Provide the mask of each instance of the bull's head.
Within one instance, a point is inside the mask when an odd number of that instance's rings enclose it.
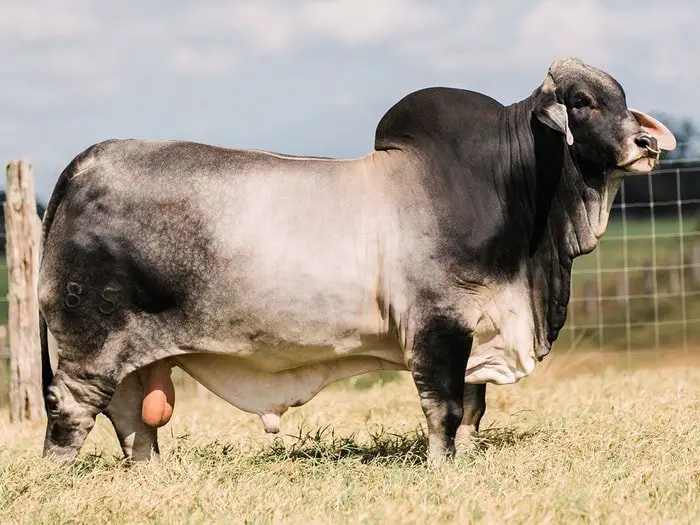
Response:
[[[624,90],[616,80],[606,73],[572,58],[564,58],[553,61],[545,80],[540,87],[540,101],[535,112],[536,117],[544,124],[565,136],[567,144],[573,148],[573,152],[579,160],[604,168],[606,172],[631,173],[650,173],[656,165],[661,150],[673,150],[676,146],[676,140],[671,132],[661,123],[645,113],[627,107]]]

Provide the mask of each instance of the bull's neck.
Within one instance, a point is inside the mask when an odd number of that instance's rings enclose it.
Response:
[[[509,159],[512,167],[510,184],[518,188],[518,194],[508,204],[522,220],[528,242],[528,253],[523,255],[521,267],[533,290],[537,290],[537,295],[531,298],[539,340],[546,345],[554,341],[565,321],[570,292],[570,282],[573,259],[594,249],[607,224],[611,204],[621,180],[612,178],[600,167],[587,165],[577,159],[574,149],[567,146],[564,137],[544,126],[532,115],[536,100],[534,96],[505,108],[503,123]]]
[[[571,148],[567,146],[563,137],[545,127],[533,115],[536,99],[535,95],[505,108],[502,123],[503,143],[507,150],[503,158],[507,159],[511,178],[509,183],[518,189],[517,194],[508,204],[524,220],[531,256],[543,248],[542,242],[548,236],[555,242],[558,255],[569,262],[578,256],[592,251],[596,246],[607,225],[610,209],[621,179],[609,176],[602,167],[589,165],[577,160]]]

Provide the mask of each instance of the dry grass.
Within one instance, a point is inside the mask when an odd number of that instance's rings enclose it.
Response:
[[[0,523],[246,523],[440,523],[444,522],[531,523],[700,523],[700,368],[679,359],[664,368],[647,359],[642,367],[626,369],[627,363],[569,357],[554,358],[552,364],[517,386],[490,388],[483,435],[474,445],[463,445],[457,461],[434,470],[424,464],[426,442],[414,387],[407,379],[357,390],[353,381],[329,388],[303,408],[291,410],[283,419],[283,439],[267,438],[257,417],[240,412],[217,399],[197,397],[192,391],[178,395],[175,419],[161,431],[162,462],[127,467],[120,459],[114,433],[103,417],[91,435],[76,466],[67,471],[38,457],[44,424],[9,425],[3,418],[0,440]]]

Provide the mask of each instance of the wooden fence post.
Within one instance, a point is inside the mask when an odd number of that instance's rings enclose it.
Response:
[[[22,421],[42,418],[45,414],[41,386],[41,368],[37,285],[38,279],[40,241],[40,223],[38,219],[31,167],[26,161],[13,161],[8,164],[6,174],[6,201],[4,207],[6,234],[6,253],[9,279],[8,306],[9,317],[8,321],[10,357],[10,421]]]

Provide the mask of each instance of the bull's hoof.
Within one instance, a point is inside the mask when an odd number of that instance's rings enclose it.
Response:
[[[60,464],[67,466],[73,465],[78,454],[78,450],[72,447],[65,447],[48,445],[44,447],[43,457]]]
[[[456,433],[455,441],[455,445],[458,455],[469,451],[474,448],[476,439],[478,437],[478,433],[474,425],[460,425]]]

